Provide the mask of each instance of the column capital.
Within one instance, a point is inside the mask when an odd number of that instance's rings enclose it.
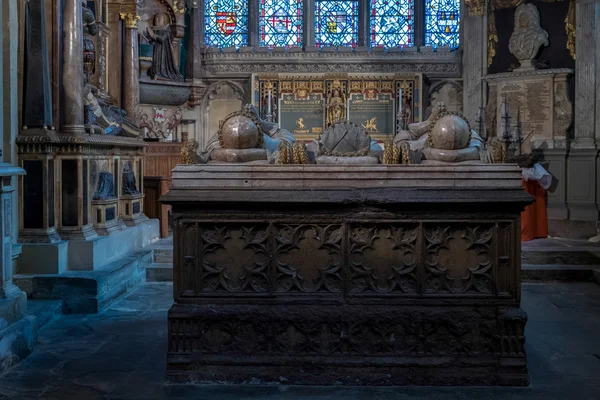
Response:
[[[135,13],[120,13],[120,17],[125,23],[125,28],[130,29],[137,29],[137,24],[141,17]]]
[[[465,0],[465,4],[468,10],[468,15],[471,16],[483,16],[484,14],[485,4],[485,0]]]

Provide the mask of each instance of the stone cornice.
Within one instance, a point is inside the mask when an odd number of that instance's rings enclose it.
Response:
[[[421,48],[420,51],[413,49],[402,51],[336,51],[332,49],[328,51],[305,52],[267,51],[258,52],[253,49],[242,49],[238,51],[208,51],[202,55],[202,67],[208,76],[232,75],[245,76],[255,72],[313,73],[336,72],[348,73],[373,72],[421,72],[430,76],[459,77],[461,73],[462,52],[458,50],[441,49],[434,51],[430,48]]]
[[[531,77],[551,75],[558,75],[563,74],[568,75],[573,74],[574,70],[566,68],[560,69],[546,69],[530,71],[518,72],[520,71],[501,73],[493,74],[485,76],[483,79],[487,81],[491,81],[501,79],[512,78]]]
[[[77,136],[59,134],[48,130],[47,133],[23,133],[16,138],[16,144],[41,144],[74,145],[84,145],[109,146],[143,148],[148,144],[137,138],[133,138],[105,135],[94,134],[88,135],[75,135]]]

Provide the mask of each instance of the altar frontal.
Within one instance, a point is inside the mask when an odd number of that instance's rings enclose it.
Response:
[[[316,139],[328,127],[338,122],[346,120],[364,128],[374,140],[383,141],[393,136],[399,128],[422,120],[422,75],[418,73],[412,74],[360,74],[254,74],[252,80],[253,103],[259,110],[261,117],[266,121],[278,123],[281,128],[290,131],[296,139],[306,141]]]

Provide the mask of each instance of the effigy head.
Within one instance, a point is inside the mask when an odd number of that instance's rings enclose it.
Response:
[[[470,142],[471,132],[470,126],[466,118],[459,113],[446,111],[439,114],[431,129],[430,136],[431,147],[436,149],[451,150],[456,150],[466,148]]]
[[[252,119],[244,115],[236,115],[225,120],[220,130],[220,138],[222,142],[222,147],[230,149],[248,149],[258,147],[260,131],[259,128]]]

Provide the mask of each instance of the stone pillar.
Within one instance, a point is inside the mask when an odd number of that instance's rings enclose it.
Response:
[[[123,85],[122,98],[123,107],[131,121],[137,124],[138,118],[137,114],[139,105],[139,54],[137,22],[140,18],[136,13],[124,13],[120,15],[124,22],[124,36],[123,47],[124,51],[123,62],[123,72],[122,81]]]
[[[62,70],[63,74],[62,85],[63,116],[62,125],[60,130],[62,133],[77,134],[85,134],[84,121],[83,88],[84,84],[83,59],[83,37],[82,14],[82,5],[81,0],[65,0],[63,10],[63,63]]]
[[[463,20],[463,24],[462,45],[464,50],[463,55],[463,113],[468,119],[472,126],[477,126],[476,122],[478,118],[479,108],[484,106],[483,95],[484,83],[482,79],[486,72],[487,41],[486,36],[486,26],[484,14],[485,0],[466,0],[467,15]]]
[[[308,51],[315,50],[314,23],[314,0],[305,0],[304,15],[303,23],[304,35],[303,39],[304,41],[304,48]]]
[[[204,15],[203,8],[197,6],[190,10],[189,27],[189,33],[191,38],[198,38],[198,40],[188,40],[188,53],[187,80],[192,82],[191,93],[189,99],[189,106],[194,107],[200,105],[204,92],[205,86],[202,82],[201,54],[204,48],[204,31],[203,27],[204,21]]]
[[[597,142],[600,138],[600,133],[596,127],[600,115],[597,111],[598,87],[599,82],[597,70],[599,66],[598,22],[600,7],[600,0],[577,0],[576,9],[576,30],[575,103],[574,137],[568,157],[567,170],[567,201],[569,205],[571,220],[596,222],[599,216],[597,203],[598,169],[598,157]]]

